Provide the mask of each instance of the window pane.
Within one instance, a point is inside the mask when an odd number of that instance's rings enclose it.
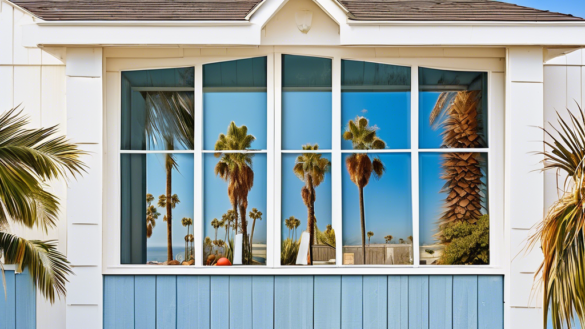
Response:
[[[411,69],[406,67],[346,60],[342,60],[342,103],[342,130],[346,130],[349,121],[359,117],[365,117],[378,129],[376,134],[386,142],[386,148],[395,149],[410,149],[410,97],[411,84],[410,79]],[[342,139],[342,149],[348,150],[353,148],[351,140]]]
[[[194,265],[193,240],[194,197],[193,192],[193,154],[121,154],[121,187],[122,203],[121,260],[122,264],[161,264],[178,265],[186,261],[185,265]],[[171,196],[169,203],[167,195]]]
[[[193,150],[194,136],[194,103],[193,98],[194,68],[186,68],[132,71],[122,72],[121,111],[121,150]]]
[[[487,155],[482,153],[420,153],[420,170],[420,246],[421,264],[445,265],[464,264],[489,264],[489,229],[487,179]]]
[[[238,126],[245,125],[248,129],[248,133],[254,136],[255,140],[251,145],[251,149],[267,149],[267,110],[266,57],[256,58],[203,65],[204,128],[204,149],[213,150],[219,134],[224,133],[232,121]]]
[[[281,258],[281,265],[295,265],[301,241],[301,236],[304,231],[309,233],[308,216],[314,217],[314,230],[312,264],[317,265],[335,265],[335,250],[336,246],[335,237],[335,232],[332,226],[331,185],[331,154],[312,153],[296,154],[282,154],[282,189]],[[308,245],[311,240],[310,236],[306,243],[308,250]]]
[[[366,246],[366,264],[384,264],[388,265],[401,264],[413,264],[412,239],[411,167],[410,153],[384,153],[372,154],[360,153],[358,154],[342,154],[345,165],[343,169],[342,183],[343,247],[343,264],[349,265],[358,264],[364,264],[363,257],[363,245]],[[377,180],[376,173],[382,174]],[[359,209],[363,206],[363,213]]]
[[[331,111],[332,105],[331,84],[331,59],[288,55],[282,55],[282,149],[289,150],[301,150],[304,144],[319,144],[321,149],[331,149]]]
[[[482,148],[487,147],[487,111],[488,107],[487,84],[487,72],[470,72],[448,71],[420,68],[419,73],[419,146],[424,149],[435,148]]]
[[[242,251],[242,263],[250,265],[266,265],[266,236],[267,208],[266,204],[267,192],[267,159],[266,154],[236,153],[225,153],[218,156],[209,153],[204,155],[204,243],[203,247],[204,255],[204,264],[213,265],[224,257],[229,259],[230,263],[234,263],[234,251],[238,250],[235,246],[236,236],[236,226],[238,234],[243,234]],[[251,239],[251,259],[247,247]],[[247,224],[242,226],[242,217]]]

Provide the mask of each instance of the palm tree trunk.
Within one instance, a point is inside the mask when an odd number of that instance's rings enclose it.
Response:
[[[166,201],[167,223],[167,261],[173,260],[172,235],[172,166],[167,163],[166,170],[166,195],[167,199]],[[170,161],[168,158],[166,162]]]
[[[255,227],[256,217],[253,222],[253,224],[250,236],[250,249],[252,249],[253,239],[254,231]]]
[[[246,208],[242,205],[240,205],[240,210],[241,222],[244,245],[244,250],[248,251],[248,257],[245,257],[245,264],[249,264],[251,258],[249,254],[250,253],[248,241],[247,227],[246,216]]]
[[[309,242],[309,247],[308,264],[313,265],[312,261],[313,257],[313,248],[315,236],[315,209],[314,211],[315,193],[312,178],[312,176],[308,175],[307,183],[310,195],[309,194],[308,215],[308,220],[307,227],[310,235]]]
[[[360,208],[360,218],[361,232],[362,246],[362,250],[363,264],[367,264],[366,259],[365,235],[365,213],[364,204],[363,187],[357,187],[359,188]]]

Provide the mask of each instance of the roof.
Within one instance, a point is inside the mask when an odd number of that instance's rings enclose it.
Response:
[[[347,9],[352,19],[360,21],[521,21],[526,22],[533,21],[585,21],[581,18],[570,15],[536,9],[503,2],[488,0],[338,0],[339,3]]]
[[[46,21],[172,21],[206,21],[245,20],[248,14],[252,12],[263,0],[131,0],[44,0],[9,0],[15,4]]]
[[[65,0],[9,0],[19,6],[46,21],[213,21],[232,21],[245,20],[263,1],[259,0]],[[349,18],[359,21],[521,21],[525,22],[544,21],[584,21],[584,19],[570,15],[546,11],[503,2],[488,0],[332,0],[337,2],[347,9]]]

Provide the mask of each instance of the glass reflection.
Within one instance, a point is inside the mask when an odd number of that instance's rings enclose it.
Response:
[[[266,57],[254,58],[203,65],[203,77],[204,149],[213,150],[219,134],[225,132],[225,128],[233,121],[248,128],[248,132],[256,137],[250,149],[267,149],[267,110]]]
[[[283,55],[282,60],[282,149],[289,150],[300,150],[304,144],[318,144],[321,149],[331,149],[331,117],[332,113],[331,76],[331,59],[288,55]]]
[[[488,136],[487,125],[487,72],[468,72],[448,71],[420,68],[419,73],[419,146],[424,149],[435,148],[482,148],[487,147]]]
[[[295,153],[295,154],[282,154],[282,180],[281,215],[282,219],[281,228],[281,265],[296,265],[299,248],[302,243],[308,244],[307,250],[312,250],[312,257],[310,253],[306,256],[307,264],[318,265],[335,265],[335,257],[336,242],[335,231],[332,226],[331,200],[332,196],[330,171],[331,167],[331,155],[327,153]],[[308,150],[317,150],[316,145],[307,145],[302,148]],[[302,232],[307,232],[308,242],[301,241]]]
[[[193,222],[194,218],[193,203],[193,154],[172,154],[121,154],[121,161],[122,180],[121,184],[122,204],[122,243],[121,252],[122,264],[184,265],[194,265],[193,238]]]
[[[420,153],[420,168],[420,252],[422,265],[452,265],[471,264],[476,265],[489,264],[489,227],[487,181],[487,154],[481,153]]]

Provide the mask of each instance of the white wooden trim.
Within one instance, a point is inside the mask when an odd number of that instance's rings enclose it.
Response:
[[[501,259],[504,252],[503,209],[503,151],[498,145],[503,142],[502,115],[497,116],[497,122],[493,122],[494,88],[505,88],[493,81],[493,72],[506,72],[505,65],[497,58],[415,58],[373,57],[371,49],[345,49],[337,47],[261,47],[257,49],[232,49],[224,55],[175,58],[106,58],[108,74],[113,73],[120,77],[120,71],[193,66],[195,70],[195,108],[196,122],[195,151],[173,151],[174,153],[195,153],[195,223],[194,227],[196,266],[185,267],[134,265],[120,265],[120,244],[111,248],[104,247],[104,274],[317,274],[505,274],[508,267]],[[357,152],[353,150],[341,150],[341,59],[352,59],[407,66],[412,67],[411,88],[411,149],[395,150],[376,150],[376,153],[410,153],[412,174],[413,254],[413,266],[395,265],[342,266],[342,236],[341,201],[342,153]],[[203,178],[202,157],[203,153],[214,153],[214,150],[202,150],[202,113],[203,109],[202,68],[203,64],[267,55],[267,89],[268,141],[267,150],[255,150],[247,152],[267,154],[267,182],[268,186],[267,215],[267,266],[235,266],[228,268],[204,267],[202,257],[203,221]],[[298,267],[280,265],[281,221],[281,183],[280,178],[282,154],[305,152],[301,150],[281,150],[282,115],[281,58],[282,53],[332,58],[333,79],[332,92],[332,150],[318,150],[323,153],[332,153],[332,223],[336,231],[338,246],[336,253],[337,264],[329,266]],[[419,266],[418,154],[424,152],[477,152],[490,154],[489,160],[491,265],[483,266]],[[417,73],[420,66],[447,70],[478,71],[488,72],[489,119],[490,123],[489,149],[418,149],[418,77]],[[153,153],[159,151],[117,151],[106,153],[106,163],[115,165],[117,174],[103,178],[107,189],[116,193],[106,193],[113,205],[104,221],[104,241],[119,241],[119,159],[119,153]],[[120,137],[119,123],[111,122],[112,117],[119,121],[120,94],[114,85],[107,83],[106,94],[118,99],[111,101],[108,97],[108,148],[118,149]],[[496,97],[504,97],[501,91]]]

